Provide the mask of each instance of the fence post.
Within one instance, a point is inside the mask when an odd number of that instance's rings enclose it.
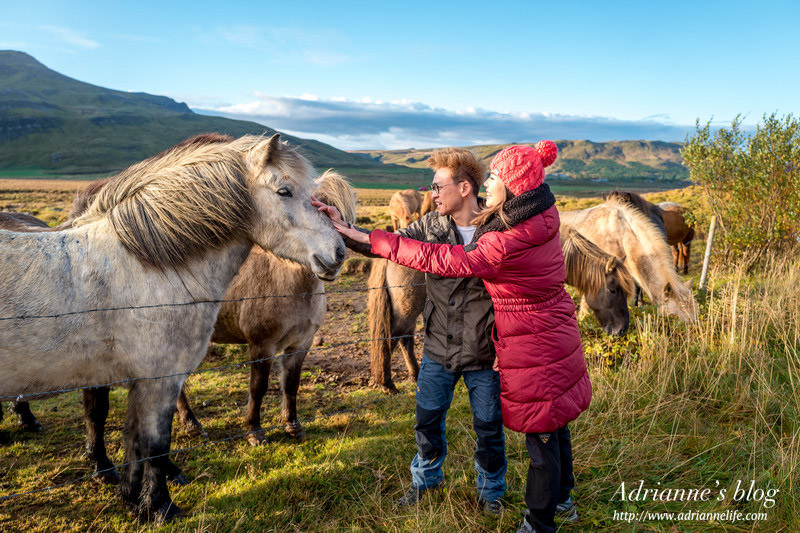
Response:
[[[716,215],[713,215],[711,218],[703,264],[701,276],[699,284],[699,290],[705,290],[708,270],[716,225]]]

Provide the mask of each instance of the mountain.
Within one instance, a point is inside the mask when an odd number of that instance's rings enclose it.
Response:
[[[583,140],[563,140],[555,141],[559,149],[559,155],[553,166],[548,168],[547,173],[550,179],[558,177],[580,179],[628,179],[669,181],[678,180],[687,180],[689,176],[688,169],[683,166],[680,152],[681,144],[656,141],[628,141],[594,142]],[[402,165],[414,168],[425,168],[432,149],[409,149],[405,150],[371,150],[350,152],[384,163]],[[509,144],[500,145],[483,145],[466,147],[488,164],[493,156]]]
[[[44,173],[99,173],[116,171],[161,151],[193,135],[213,131],[236,136],[247,134],[273,134],[275,130],[253,122],[195,114],[187,105],[163,96],[112,90],[73,79],[47,68],[28,54],[15,51],[0,51],[0,170],[25,170]],[[348,153],[323,143],[282,134],[283,138],[300,149],[318,170],[333,167],[356,180],[395,183],[402,185],[428,183],[430,172],[383,164],[372,159]]]

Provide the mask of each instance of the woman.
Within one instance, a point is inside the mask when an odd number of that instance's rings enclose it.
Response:
[[[493,333],[502,388],[501,401],[504,423],[509,429],[526,433],[526,444],[530,457],[525,499],[530,511],[519,531],[555,531],[555,510],[566,511],[573,520],[577,517],[568,494],[573,487],[571,445],[567,425],[590,405],[591,389],[572,300],[563,287],[566,273],[559,237],[559,219],[554,197],[544,181],[544,168],[555,161],[558,149],[552,141],[542,141],[534,148],[527,146],[511,146],[498,153],[491,163],[491,174],[486,183],[487,207],[472,221],[477,227],[472,243],[464,246],[420,242],[379,230],[366,234],[339,221],[327,206],[317,204],[320,209],[332,215],[337,229],[344,235],[359,242],[371,244],[371,252],[407,267],[448,277],[482,277],[495,309],[495,329]]]

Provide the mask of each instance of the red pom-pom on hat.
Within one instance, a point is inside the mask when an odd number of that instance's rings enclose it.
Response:
[[[493,159],[490,165],[491,169],[515,196],[538,187],[544,180],[544,167],[550,166],[557,158],[558,150],[554,142],[550,141],[541,141],[534,147],[520,145],[510,146],[498,153]]]
[[[535,147],[542,161],[543,167],[549,167],[556,160],[558,153],[557,145],[553,141],[547,140],[543,140],[536,143]]]

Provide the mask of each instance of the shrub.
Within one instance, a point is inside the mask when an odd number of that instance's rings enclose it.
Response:
[[[712,132],[710,122],[701,127],[698,120],[695,135],[688,138],[682,151],[683,158],[690,171],[690,179],[700,186],[713,214],[717,215],[719,234],[715,247],[724,264],[731,266],[738,264],[750,268],[763,261],[768,254],[791,252],[797,248],[800,231],[797,212],[800,208],[800,121],[791,115],[781,118],[774,114],[763,117],[753,133],[744,132],[740,115],[734,119],[729,130],[724,128]]]

